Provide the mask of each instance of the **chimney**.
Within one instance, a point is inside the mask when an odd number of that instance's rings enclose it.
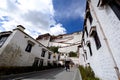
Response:
[[[22,31],[26,30],[25,29],[22,25],[17,25],[17,29],[18,29]]]

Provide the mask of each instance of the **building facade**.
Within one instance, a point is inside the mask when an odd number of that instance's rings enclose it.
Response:
[[[84,25],[84,29],[82,39],[83,37],[82,44],[79,49],[80,49],[80,54],[79,61],[80,59],[80,64],[86,66],[89,64],[92,68],[96,75],[98,77],[103,80],[120,80],[120,61],[120,51],[119,53],[120,47],[120,11],[120,0],[87,0],[86,3],[86,11]]]
[[[69,55],[70,52],[76,52],[78,55],[79,57],[79,50],[78,52],[79,48],[79,45],[81,45],[82,37],[82,32],[75,32],[71,34],[65,34],[56,36],[52,36],[49,34],[45,34],[38,36],[37,40],[41,43],[47,47],[49,47],[53,46],[58,47],[58,50],[60,54],[60,59],[63,60],[72,60],[75,64],[79,64],[79,58],[70,58]]]
[[[39,42],[24,32],[24,27],[20,25],[18,25],[17,28],[12,31],[0,32],[0,66],[39,66],[37,67],[42,66],[47,66],[49,63],[53,65],[55,62],[57,65],[58,60],[57,55],[55,59],[54,57],[54,53],[47,48]]]

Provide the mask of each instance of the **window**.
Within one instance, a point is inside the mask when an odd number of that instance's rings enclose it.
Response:
[[[39,59],[40,58],[35,57],[33,65],[34,66],[38,67]]]
[[[120,21],[120,0],[114,0],[109,3],[109,4],[112,9]]]
[[[90,23],[91,25],[93,20],[93,19],[90,12],[89,11],[89,16],[88,16]]]
[[[31,52],[32,48],[33,45],[29,43],[28,44],[25,50],[25,51],[30,52]]]
[[[51,57],[51,53],[48,54],[48,59],[52,58]]]
[[[41,57],[45,57],[46,50],[44,49],[42,49],[42,52]]]
[[[89,49],[90,53],[90,56],[92,56],[92,51],[90,42],[88,42],[87,45]]]
[[[88,35],[87,26],[86,28],[85,26],[85,30],[88,37]]]
[[[101,43],[98,36],[96,29],[96,26],[92,26],[90,30],[90,37],[91,35],[94,39],[96,46],[97,50],[101,47]]]
[[[43,59],[40,59],[40,61],[39,66],[43,66]]]
[[[101,47],[101,43],[99,39],[98,35],[96,31],[94,31],[94,35],[93,35],[95,42],[97,49],[99,49]]]
[[[91,11],[87,11],[86,16],[86,18],[88,18],[90,22],[91,25],[93,20],[91,13],[89,12]]]
[[[30,52],[31,52],[32,48],[35,44],[36,43],[31,42],[33,41],[28,40],[28,43],[26,48],[25,51]]]
[[[9,35],[4,35],[0,36],[0,47],[2,47],[2,46],[5,42],[7,39]]]
[[[83,53],[82,55],[84,59],[85,62],[85,55]]]
[[[84,54],[85,52],[86,59],[87,61],[87,52],[85,50]]]

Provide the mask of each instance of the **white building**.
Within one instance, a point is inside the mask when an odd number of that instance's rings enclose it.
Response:
[[[55,46],[60,48],[58,50],[61,55],[60,54],[60,59],[63,60],[73,60],[74,63],[79,64],[79,58],[74,59],[76,58],[70,58],[68,53],[70,53],[72,51],[77,53],[79,57],[79,50],[78,52],[79,48],[79,45],[81,45],[82,37],[82,32],[77,32],[70,34],[66,34],[55,36],[51,36],[50,34],[46,34],[38,36],[37,40],[47,47]]]
[[[87,0],[86,7],[86,13],[84,25],[83,41],[80,50],[80,64],[85,66],[89,63],[95,73],[97,77],[98,77],[103,80],[120,80],[120,61],[120,41],[120,0]]]
[[[56,58],[54,58],[54,53],[46,48],[46,47],[36,40],[34,39],[30,36],[24,32],[24,27],[20,25],[18,25],[17,28],[12,31],[0,32],[0,66],[34,66],[32,65],[37,66],[46,66],[50,63],[51,64],[57,63],[58,61],[57,55]]]

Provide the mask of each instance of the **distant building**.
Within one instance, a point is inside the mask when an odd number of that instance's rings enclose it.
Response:
[[[49,63],[53,65],[55,62],[57,65],[58,60],[58,56],[57,54],[55,58],[54,55],[55,54],[39,42],[24,32],[24,27],[20,25],[18,25],[17,28],[12,31],[0,32],[0,66],[34,66],[32,65],[37,66],[47,66]]]
[[[86,66],[89,64],[92,68],[95,73],[95,75],[101,79],[102,80],[120,80],[120,0],[87,0],[86,6],[86,10],[84,26],[82,46],[81,44],[80,49],[80,64]]]
[[[74,63],[79,64],[79,58],[74,59],[76,58],[71,58],[69,57],[69,53],[72,51],[77,53],[79,57],[79,50],[78,52],[79,48],[79,45],[81,45],[82,37],[82,32],[75,32],[71,34],[64,34],[56,36],[51,36],[51,35],[47,33],[48,34],[44,34],[37,37],[39,38],[35,39],[39,41],[39,42],[47,47],[55,46],[60,48],[58,50],[60,54],[60,60],[73,60]]]

